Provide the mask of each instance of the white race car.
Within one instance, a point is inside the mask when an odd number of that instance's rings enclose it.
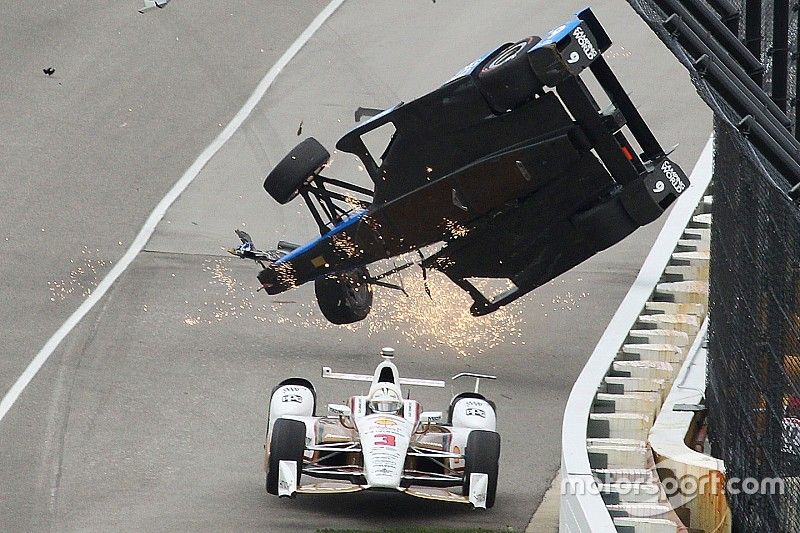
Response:
[[[367,395],[350,397],[347,405],[328,404],[328,416],[316,416],[316,393],[312,384],[304,378],[290,378],[277,385],[271,395],[265,447],[266,491],[272,495],[291,497],[297,494],[337,494],[371,489],[394,490],[418,497],[467,504],[477,508],[491,508],[495,501],[500,451],[500,437],[496,430],[496,412],[494,404],[478,392],[480,378],[496,379],[487,375],[463,373],[453,377],[476,377],[475,391],[457,394],[450,403],[447,423],[441,423],[442,412],[423,412],[417,400],[403,398],[402,386],[444,387],[444,381],[402,378],[392,361],[393,349],[382,350],[383,360],[372,375],[334,373],[328,366],[321,369],[324,378],[372,382]],[[301,484],[301,475],[321,479],[313,483]]]

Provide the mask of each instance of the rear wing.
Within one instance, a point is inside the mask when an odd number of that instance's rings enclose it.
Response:
[[[545,86],[553,88],[569,76],[577,76],[585,69],[595,62],[611,45],[611,40],[591,10],[587,8],[580,12],[571,20],[549,32],[541,41],[528,51],[529,60],[538,79]]]
[[[374,377],[373,375],[345,373],[334,373],[331,367],[322,366],[322,377],[325,378],[349,381],[368,382],[372,382]],[[413,378],[401,378],[398,379],[398,385],[421,386],[444,388],[446,382],[439,380],[433,380]]]
[[[608,125],[613,124],[617,127],[627,126],[642,150],[642,159],[659,167],[666,154],[602,55],[613,44],[608,35],[589,7],[576,14],[573,19],[553,30],[528,52],[529,63],[542,86],[556,89],[573,116],[578,117],[589,135],[600,137],[601,132],[608,131]],[[634,169],[629,163],[639,164],[633,157],[624,162],[619,147],[600,142],[596,147],[599,155],[617,181],[624,184],[635,179],[642,168]],[[612,107],[600,114],[593,97],[578,76],[586,69],[592,73],[612,103]],[[617,139],[623,147],[630,149],[623,137]]]

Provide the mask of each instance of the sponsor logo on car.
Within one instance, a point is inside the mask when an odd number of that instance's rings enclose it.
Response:
[[[581,27],[577,27],[572,34],[575,39],[584,52],[586,56],[589,60],[593,60],[598,54],[598,53],[594,46],[585,32]]]
[[[280,400],[284,403],[303,403],[303,400],[301,395],[293,394],[286,394],[282,396],[282,400]]]
[[[681,180],[680,175],[674,169],[671,163],[667,160],[664,160],[661,166],[661,169],[665,176],[670,182],[678,194],[682,193],[686,187],[685,183]]]

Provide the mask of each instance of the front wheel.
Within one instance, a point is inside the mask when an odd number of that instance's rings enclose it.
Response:
[[[469,434],[464,454],[465,458],[464,479],[462,489],[462,495],[469,496],[470,474],[475,473],[488,474],[488,482],[486,498],[486,509],[494,507],[499,469],[500,443],[500,435],[494,431],[474,430]]]
[[[279,491],[279,469],[280,461],[297,461],[297,481],[299,486],[302,469],[305,447],[306,431],[305,424],[298,420],[278,418],[272,428],[272,433],[269,445],[268,466],[266,477],[266,490],[269,494],[278,495]]]
[[[319,171],[330,160],[330,154],[315,138],[309,137],[299,144],[286,155],[267,176],[264,182],[264,188],[279,204],[286,204],[298,195],[301,187],[312,180]]]
[[[315,293],[320,310],[328,321],[336,325],[349,324],[363,320],[369,314],[373,300],[373,291],[367,282],[368,272],[364,266],[349,271],[325,276],[315,280]]]

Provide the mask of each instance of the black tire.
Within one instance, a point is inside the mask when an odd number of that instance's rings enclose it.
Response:
[[[488,475],[488,484],[486,498],[486,509],[493,507],[495,502],[499,468],[500,446],[500,435],[494,431],[474,430],[469,434],[464,454],[465,460],[464,479],[462,489],[462,495],[469,496],[469,487],[470,473],[484,473]]]
[[[516,108],[533,98],[535,94],[541,90],[541,86],[534,73],[526,53],[542,39],[532,36],[516,43],[510,44],[502,49],[496,54],[481,69],[478,74],[478,85],[489,105],[495,113],[502,113]]]
[[[303,421],[279,418],[274,422],[270,444],[268,462],[268,468],[266,476],[266,490],[268,494],[278,495],[279,464],[281,460],[297,462],[297,479],[299,485],[305,448],[306,430]]]
[[[297,196],[302,185],[310,181],[330,159],[330,153],[315,138],[309,137],[300,143],[283,158],[267,176],[264,182],[264,188],[279,204],[286,204]]]
[[[363,320],[369,314],[373,300],[373,294],[371,286],[365,281],[369,273],[364,266],[350,271],[322,277],[315,280],[315,293],[320,310],[327,320],[334,324],[349,324]]]

